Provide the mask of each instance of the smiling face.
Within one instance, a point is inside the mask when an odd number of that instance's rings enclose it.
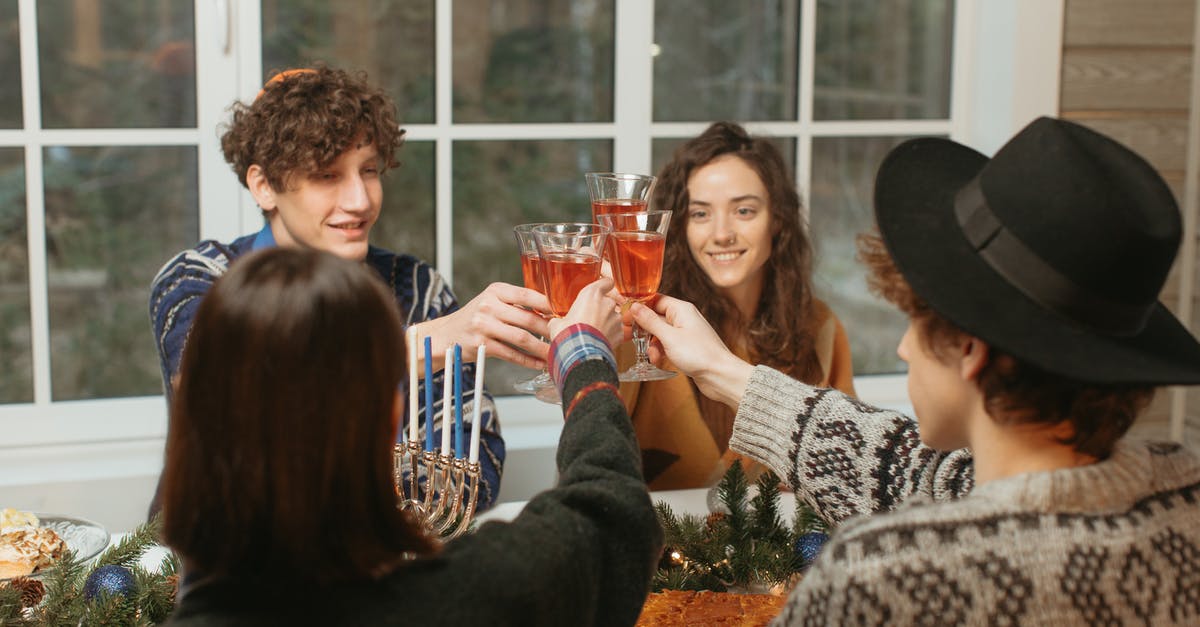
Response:
[[[764,267],[772,253],[772,240],[769,195],[758,174],[742,159],[733,155],[723,155],[694,170],[688,178],[687,241],[692,256],[720,292],[738,302],[754,302],[761,291],[765,274]]]
[[[357,142],[357,147],[347,151],[326,167],[310,172],[299,172],[288,176],[285,191],[276,191],[267,183],[258,166],[252,166],[247,176],[248,186],[266,215],[278,246],[303,247],[327,251],[345,259],[363,260],[367,253],[369,232],[378,218],[382,203],[381,163],[374,144]]]

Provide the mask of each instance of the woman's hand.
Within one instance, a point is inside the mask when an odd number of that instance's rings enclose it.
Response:
[[[573,324],[581,323],[590,325],[600,330],[612,347],[621,341],[622,335],[621,317],[617,312],[617,302],[608,294],[612,288],[612,282],[610,278],[603,277],[584,287],[579,293],[566,316],[549,321],[550,338],[556,337],[559,332]]]
[[[434,370],[443,367],[445,349],[456,343],[462,345],[464,359],[474,359],[479,345],[487,345],[487,356],[496,357],[527,368],[540,369],[544,367],[549,345],[538,337],[548,334],[547,321],[537,312],[549,310],[549,303],[546,297],[536,291],[501,282],[491,284],[482,292],[455,312],[414,325],[420,337],[431,336],[433,341]]]
[[[729,351],[714,329],[691,303],[660,294],[651,304],[653,309],[640,303],[633,303],[630,308],[632,319],[655,338],[650,350],[652,359],[661,359],[664,353],[674,366],[694,380],[701,392],[706,396],[736,408],[743,394],[753,367]]]

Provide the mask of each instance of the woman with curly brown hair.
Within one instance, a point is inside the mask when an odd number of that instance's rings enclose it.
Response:
[[[653,208],[674,211],[667,240],[660,293],[696,303],[728,347],[747,361],[769,365],[804,382],[854,394],[848,338],[843,327],[827,305],[813,295],[812,281],[813,251],[807,230],[802,222],[800,197],[780,152],[768,139],[749,135],[740,125],[720,121],[681,146],[662,170],[653,194]],[[637,428],[647,482],[652,489],[677,489],[710,486],[738,456],[727,449],[733,422],[733,410],[700,394],[692,380],[678,377],[664,381],[622,384],[622,392]],[[743,460],[753,476],[761,467]],[[622,360],[631,358],[631,351],[624,350]]]
[[[326,67],[292,69],[273,76],[250,104],[236,103],[221,142],[225,158],[262,210],[265,222],[261,230],[226,243],[207,240],[167,261],[151,285],[150,314],[166,392],[169,399],[196,308],[213,283],[236,260],[250,251],[277,246],[323,250],[369,265],[392,291],[408,325],[416,328],[419,336],[432,338],[435,376],[432,381],[421,380],[420,402],[426,385],[435,386],[432,396],[440,406],[445,347],[461,343],[464,357],[473,359],[478,345],[486,343],[488,354],[531,368],[543,368],[548,346],[536,338],[546,333],[546,321],[530,310],[549,308],[545,297],[535,291],[497,282],[462,307],[435,268],[411,255],[394,253],[368,244],[369,233],[381,214],[383,200],[382,175],[398,165],[395,156],[405,133],[398,127],[394,102],[360,75]],[[498,494],[505,451],[492,398],[485,391],[480,457],[483,473],[478,505],[489,508]],[[474,363],[464,365],[464,402],[473,402]],[[416,407],[422,432],[426,429],[424,407]]]

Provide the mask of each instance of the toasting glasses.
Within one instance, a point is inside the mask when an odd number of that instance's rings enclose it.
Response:
[[[633,213],[610,213],[597,216],[600,224],[611,229],[607,257],[610,261],[616,290],[624,297],[633,301],[645,302],[656,294],[661,280],[666,234],[672,211],[656,210]],[[620,381],[651,381],[667,379],[676,376],[676,372],[660,369],[648,361],[647,350],[650,337],[634,322],[633,335],[637,359],[635,364],[619,375]]]

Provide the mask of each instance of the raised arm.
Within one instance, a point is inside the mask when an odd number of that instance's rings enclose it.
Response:
[[[653,309],[634,305],[633,312],[639,324],[654,334],[666,356],[687,375],[693,377],[702,393],[738,409],[729,448],[766,464],[825,519],[833,524],[854,515],[889,510],[916,492],[938,499],[950,499],[967,493],[973,484],[973,466],[969,450],[941,453],[921,444],[915,421],[899,413],[867,405],[835,390],[808,386],[766,366],[752,366],[731,354],[691,303],[662,296]]]

